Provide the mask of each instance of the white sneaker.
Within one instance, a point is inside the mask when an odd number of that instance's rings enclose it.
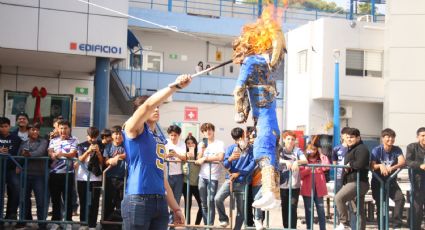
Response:
[[[53,224],[50,226],[50,230],[57,230],[61,227],[57,224]]]
[[[342,223],[341,223],[333,230],[345,230],[345,225]]]
[[[72,224],[67,224],[65,229],[68,230],[72,230]]]
[[[80,225],[79,230],[88,230],[89,229],[88,226],[81,226]]]
[[[253,220],[255,225],[256,230],[263,230],[264,229],[263,225],[262,220],[257,220],[255,219]]]
[[[274,203],[276,199],[275,198],[273,193],[272,192],[268,192],[264,194],[263,195],[260,199],[253,202],[252,206],[256,208],[263,208],[269,206]]]
[[[96,230],[96,228],[89,228],[89,230]]]
[[[229,223],[226,221],[221,221],[219,224],[220,227],[227,227]]]

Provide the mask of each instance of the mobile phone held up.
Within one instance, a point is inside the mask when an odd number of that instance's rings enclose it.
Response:
[[[208,145],[208,138],[203,138],[202,141],[204,143],[205,149]]]

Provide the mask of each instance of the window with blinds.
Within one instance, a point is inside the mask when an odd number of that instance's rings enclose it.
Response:
[[[346,76],[375,77],[382,77],[383,61],[383,51],[358,50],[346,50]]]
[[[299,52],[298,53],[298,73],[306,73],[307,71],[307,50],[303,50]]]

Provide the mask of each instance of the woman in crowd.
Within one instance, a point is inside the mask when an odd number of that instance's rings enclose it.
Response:
[[[311,229],[311,224],[312,208],[311,203],[313,198],[316,207],[317,214],[319,218],[319,222],[320,230],[326,230],[326,223],[324,207],[324,202],[323,197],[327,195],[327,192],[325,171],[330,169],[326,167],[314,167],[314,187],[312,186],[313,180],[312,182],[313,175],[311,167],[301,166],[300,171],[302,183],[301,184],[301,195],[303,196],[307,229]],[[329,161],[327,157],[319,152],[318,145],[312,143],[307,146],[306,153],[308,164],[329,164]],[[312,197],[312,190],[313,192],[313,197]]]
[[[192,195],[194,196],[198,204],[198,211],[196,216],[195,225],[199,225],[201,223],[202,217],[201,199],[200,198],[198,186],[199,178],[200,166],[190,162],[187,162],[183,167],[184,174],[183,195],[184,193],[185,210],[190,210],[192,205]],[[189,135],[185,140],[187,156],[187,160],[195,160],[198,155],[198,146],[197,148],[198,143],[195,137]],[[190,218],[190,211],[189,211],[186,218],[189,225],[191,221]],[[188,189],[188,185],[187,183],[189,179],[189,191]],[[188,207],[187,204],[187,198],[188,200]]]

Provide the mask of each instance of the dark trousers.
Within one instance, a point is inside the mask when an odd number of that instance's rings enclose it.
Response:
[[[202,210],[201,201],[199,193],[198,186],[190,186],[189,191],[189,195],[187,189],[187,184],[185,183],[183,184],[183,188],[185,211],[189,209],[188,216],[186,216],[187,224],[188,222],[190,225],[191,220],[190,209],[191,211],[192,203],[192,196],[194,196],[198,204],[198,211],[196,216],[195,225],[199,225],[201,223],[202,217]],[[189,202],[189,206],[188,207],[186,206],[187,202],[187,198]],[[186,211],[185,214],[186,215]]]
[[[124,179],[122,178],[110,177],[106,177],[104,182],[105,184],[105,193],[103,198],[104,202],[104,218],[105,220],[114,221],[120,221],[122,220],[121,215],[121,203],[123,199],[124,189]]]
[[[413,228],[411,229],[422,229],[421,226],[423,219],[425,200],[425,189],[420,189],[415,187],[414,193],[413,196],[413,221]]]
[[[6,180],[7,202],[6,214],[5,219],[17,219],[17,212],[19,204],[20,194],[20,184],[19,186],[20,179],[20,175],[16,174],[16,170],[14,169],[8,169],[6,172]]]
[[[47,191],[45,191],[45,186],[48,181],[45,181],[45,175],[27,175],[27,181],[25,197],[25,220],[33,220],[31,211],[32,207],[31,200],[31,194],[32,190],[34,193],[36,204],[37,212],[37,220],[46,220],[48,205],[47,200]],[[39,223],[39,226],[44,228],[46,224]]]
[[[401,228],[402,224],[403,210],[405,202],[405,198],[399,186],[396,182],[391,182],[389,189],[389,191],[384,190],[384,194],[383,199],[387,198],[386,197],[386,192],[390,192],[388,194],[389,198],[393,200],[395,204],[392,221],[393,221],[394,227],[395,228]],[[380,227],[380,186],[379,182],[375,183],[372,183],[372,195],[376,205],[377,209],[377,218],[379,229],[385,229],[385,223],[384,221],[384,226]]]
[[[62,174],[50,173],[49,184],[49,188],[51,196],[52,206],[52,220],[62,220],[62,208],[64,208],[65,212],[65,220],[72,220],[72,191],[74,188],[74,173],[68,173],[68,180],[66,180],[66,174],[64,173]],[[62,199],[64,201],[63,203],[66,208],[62,207]],[[66,191],[66,184],[69,187]],[[65,194],[67,199],[65,201]]]
[[[289,189],[280,189],[281,202],[282,212],[282,219],[284,228],[289,228],[289,222],[288,220],[289,214],[288,210],[289,206]],[[296,229],[297,223],[297,209],[300,191],[299,187],[298,189],[292,189],[291,208],[291,229]]]
[[[77,186],[80,203],[80,221],[83,222],[87,221],[86,218],[87,215],[86,210],[87,207],[88,213],[88,224],[89,228],[95,228],[96,226],[99,207],[99,201],[102,183],[101,181],[90,181],[92,182],[84,181],[77,181]],[[88,190],[89,193],[87,193],[87,186]]]

